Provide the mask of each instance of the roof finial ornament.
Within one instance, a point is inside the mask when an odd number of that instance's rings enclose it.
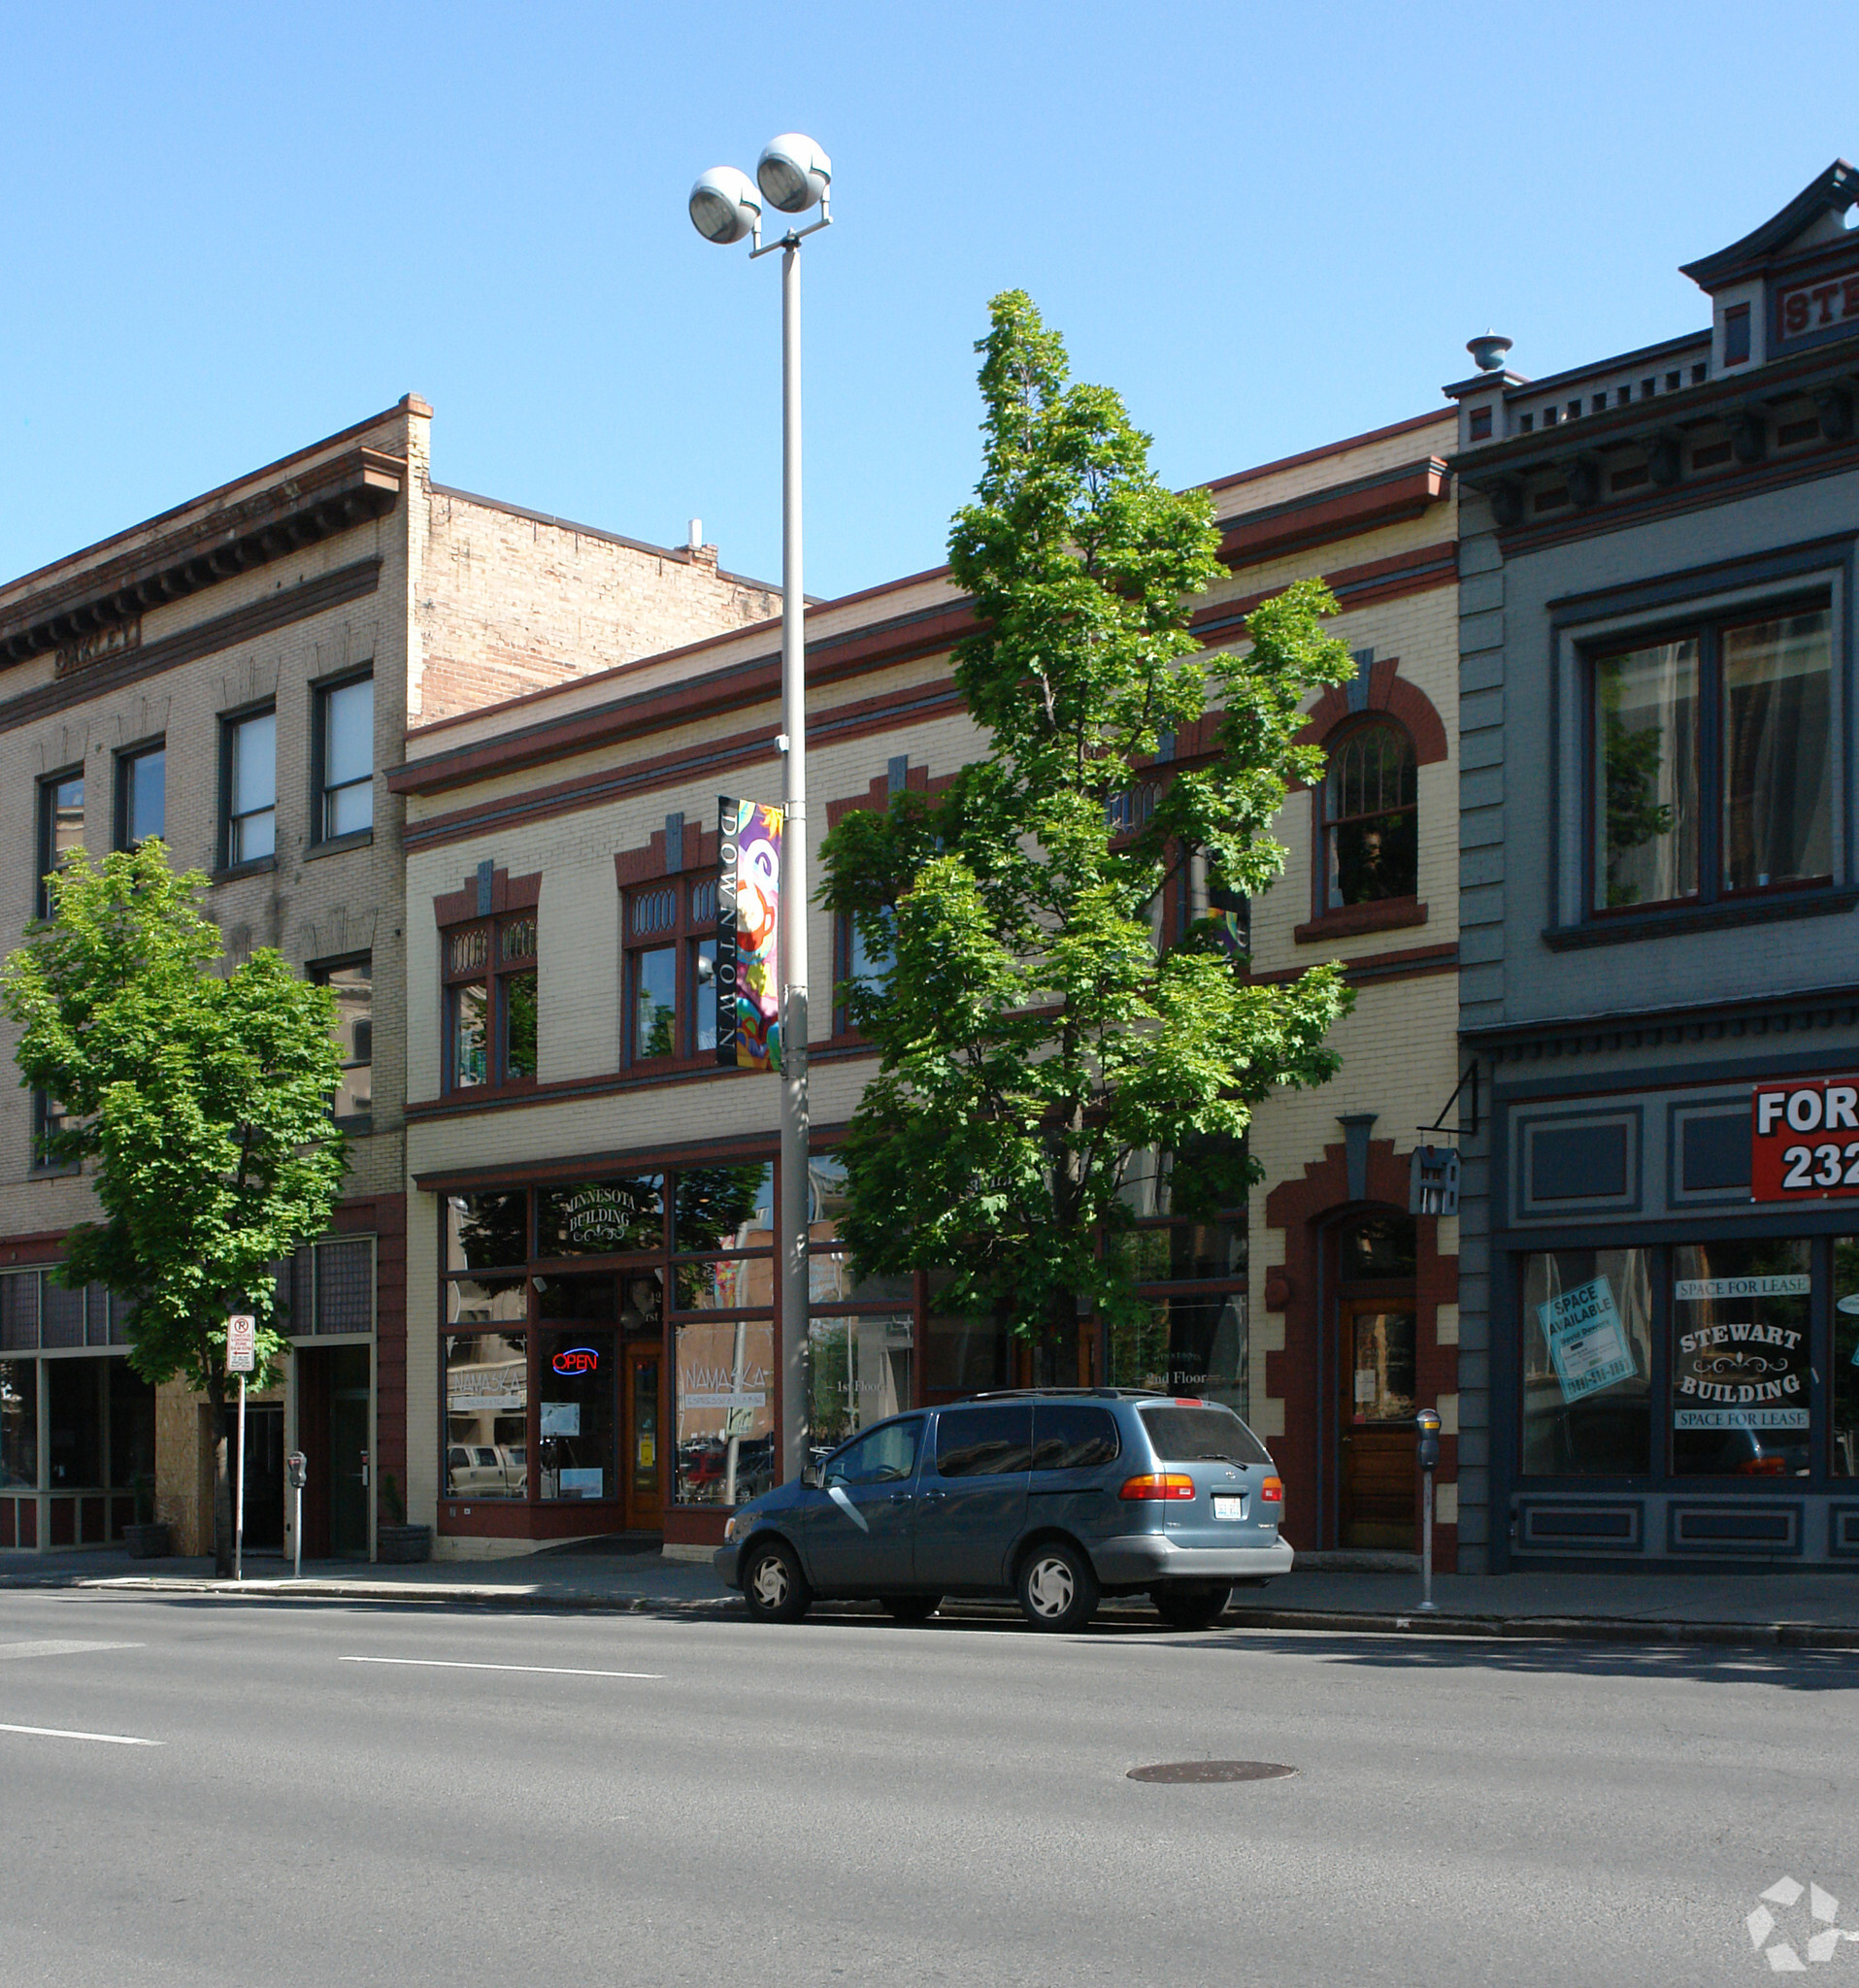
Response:
[[[1467,348],[1480,372],[1491,372],[1504,370],[1505,356],[1511,348],[1512,341],[1488,329],[1486,333],[1468,342]]]

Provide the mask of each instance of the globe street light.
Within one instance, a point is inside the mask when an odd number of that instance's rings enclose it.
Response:
[[[787,1474],[796,1474],[806,1456],[809,1422],[806,1383],[809,1317],[808,876],[802,502],[799,248],[804,238],[830,225],[831,159],[803,134],[785,132],[763,149],[754,181],[733,167],[713,168],[695,181],[688,203],[692,223],[706,239],[725,247],[748,237],[753,260],[779,247],[782,251],[782,734],[777,745],[785,756],[780,947],[781,966],[780,1065],[781,1457]],[[801,215],[818,204],[820,218],[763,247],[761,229],[764,200],[784,215]]]

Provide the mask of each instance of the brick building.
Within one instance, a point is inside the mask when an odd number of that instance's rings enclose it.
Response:
[[[661,1535],[670,1552],[706,1552],[730,1507],[801,1460],[775,1454],[782,1367],[773,1259],[778,1105],[775,1081],[716,1066],[699,965],[715,933],[717,794],[778,797],[779,632],[728,632],[486,709],[416,724],[387,785],[406,800],[408,1064],[407,1479],[410,1505],[450,1558],[531,1550],[540,1541],[629,1530]],[[1359,1004],[1339,1034],[1344,1073],[1325,1090],[1269,1102],[1254,1121],[1266,1184],[1217,1223],[1187,1223],[1171,1211],[1163,1164],[1130,1183],[1153,1281],[1154,1330],[1122,1342],[1087,1319],[1066,1345],[1027,1349],[985,1321],[944,1315],[932,1276],[859,1280],[836,1245],[837,1143],[874,1062],[818,984],[857,971],[848,935],[813,911],[811,1422],[815,1442],[894,1409],[1031,1376],[1190,1388],[1234,1403],[1272,1440],[1289,1484],[1287,1534],[1301,1549],[1413,1550],[1413,1409],[1438,1403],[1446,1421],[1447,1565],[1457,1381],[1455,1222],[1409,1215],[1409,1156],[1456,1084],[1456,535],[1445,411],[1214,483],[1228,577],[1198,609],[1196,628],[1211,646],[1239,643],[1250,605],[1304,574],[1328,576],[1358,670],[1352,683],[1313,704],[1308,737],[1329,750],[1324,785],[1286,804],[1289,874],[1249,911],[1251,972],[1284,977],[1322,958],[1346,960]],[[811,801],[814,836],[900,787],[934,787],[982,749],[951,681],[948,648],[970,623],[967,602],[938,571],[814,607],[808,615]],[[1130,802],[1194,760],[1202,741],[1183,736]],[[510,1050],[535,1016],[534,1058]]]
[[[399,761],[406,729],[769,615],[770,593],[717,570],[714,549],[655,547],[433,485],[429,471],[430,408],[411,395],[393,409],[0,588],[0,787],[13,860],[0,866],[0,945],[10,950],[41,905],[41,877],[75,844],[97,854],[159,833],[179,864],[211,873],[210,908],[235,959],[264,944],[337,990],[347,1071],[338,1111],[352,1139],[353,1168],[332,1231],[286,1268],[293,1350],[287,1386],[252,1407],[248,1442],[248,1541],[283,1544],[282,1456],[295,1443],[310,1455],[306,1550],[367,1554],[383,1473],[406,1482],[404,1124],[406,1031],[401,807],[380,774]],[[69,1294],[46,1277],[67,1229],[94,1208],[85,1180],[37,1163],[51,1101],[0,1085],[0,1547],[95,1543],[117,1535],[147,1475],[183,1552],[204,1548],[211,1447],[205,1408],[177,1385],[151,1392],[127,1368],[123,1312],[100,1290]]]

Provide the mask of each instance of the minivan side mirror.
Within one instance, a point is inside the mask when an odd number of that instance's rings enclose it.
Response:
[[[805,1488],[818,1488],[820,1479],[819,1467],[811,1461],[802,1467],[801,1481]]]

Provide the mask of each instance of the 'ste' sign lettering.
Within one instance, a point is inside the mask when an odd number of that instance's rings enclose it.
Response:
[[[1790,1202],[1813,1199],[1859,1197],[1859,1077],[1837,1077],[1759,1084],[1753,1086],[1751,1197],[1755,1202]]]

